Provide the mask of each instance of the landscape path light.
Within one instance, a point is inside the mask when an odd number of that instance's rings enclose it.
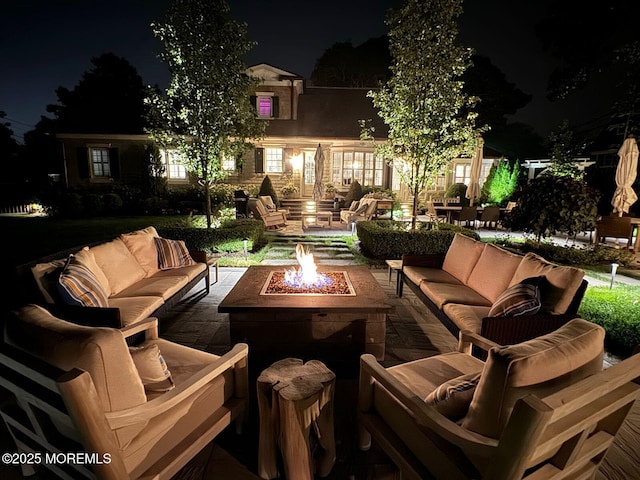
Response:
[[[613,287],[614,282],[617,269],[619,265],[616,263],[611,263],[611,276],[610,289],[614,288]]]

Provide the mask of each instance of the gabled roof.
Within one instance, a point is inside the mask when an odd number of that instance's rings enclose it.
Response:
[[[371,89],[361,88],[310,87],[298,97],[298,120],[276,120],[270,121],[266,134],[272,136],[295,136],[356,139],[360,138],[361,130],[359,120],[371,120],[371,125],[375,128],[374,137],[379,138],[385,138],[388,131],[386,126],[378,115],[371,98],[367,97],[367,92]]]
[[[283,77],[290,77],[303,79],[297,74],[290,72],[284,70],[274,66],[267,63],[262,63],[248,67],[247,72],[252,76],[259,78],[263,80],[279,80]]]

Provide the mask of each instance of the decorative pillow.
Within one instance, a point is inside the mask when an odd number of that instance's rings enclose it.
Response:
[[[360,202],[359,206],[358,207],[355,211],[354,213],[357,214],[363,214],[367,211],[369,207],[369,203],[367,202]]]
[[[60,298],[57,290],[59,275],[66,263],[66,259],[59,259],[49,262],[36,264],[31,269],[33,275],[36,283],[46,303],[53,304]]]
[[[163,392],[171,390],[175,387],[172,376],[160,351],[159,347],[155,343],[134,347],[129,347],[132,358],[140,377],[146,391],[151,392]]]
[[[349,211],[353,212],[357,210],[359,206],[360,202],[361,201],[355,200],[353,202],[352,200],[350,207],[349,206]]]
[[[91,307],[108,307],[108,297],[94,273],[85,265],[78,260],[74,255],[70,255],[63,269],[58,278],[58,292],[63,303],[71,305],[75,305]]]
[[[532,277],[524,280],[517,284],[510,287],[497,297],[488,314],[489,317],[508,315],[513,316],[532,315],[537,313],[541,307],[539,288],[539,284],[543,277]]]
[[[164,270],[197,264],[190,255],[184,241],[180,240],[172,240],[159,237],[154,238],[158,254],[158,265],[161,270]]]
[[[267,209],[268,210],[276,210],[276,206],[273,201],[270,195],[266,195],[268,196],[259,196],[259,200],[262,201],[262,202]]]
[[[476,388],[480,378],[481,372],[464,375],[454,378],[442,384],[427,396],[425,400],[426,403],[433,406],[439,413],[449,418],[461,418],[465,416],[468,410]]]

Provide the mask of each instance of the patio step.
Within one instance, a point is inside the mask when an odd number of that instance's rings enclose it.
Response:
[[[281,207],[290,210],[286,218],[293,220],[301,220],[301,213],[308,208],[308,202],[314,202],[311,198],[308,199],[300,198],[294,199],[280,199]],[[334,209],[334,204],[333,200],[322,200],[316,204],[316,211],[332,211],[333,215],[332,217],[333,221],[340,221],[340,211]]]

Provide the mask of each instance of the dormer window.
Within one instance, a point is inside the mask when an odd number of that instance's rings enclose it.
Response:
[[[252,103],[255,107],[259,118],[278,118],[279,105],[278,98],[273,92],[257,92],[255,96],[252,96]]]

